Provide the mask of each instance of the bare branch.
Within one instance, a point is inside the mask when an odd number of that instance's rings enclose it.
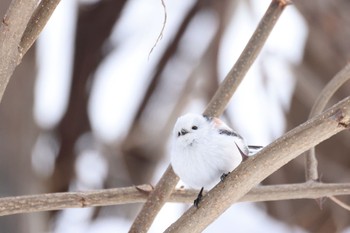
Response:
[[[22,213],[53,210],[58,210],[68,208],[81,208],[85,207],[109,205],[114,204],[129,203],[130,199],[133,202],[140,202],[147,197],[152,188],[150,185],[141,185],[141,186],[93,191],[84,192],[56,193],[36,195],[13,197],[0,198],[0,216]]]
[[[179,178],[174,172],[171,166],[169,165],[166,171],[155,187],[154,191],[150,193],[149,197],[136,218],[129,231],[130,232],[147,232],[159,211],[165,203],[167,199],[168,199],[179,180]]]
[[[334,94],[344,83],[350,79],[350,64],[347,64],[340,72],[339,71],[324,88],[316,100],[311,110],[309,115],[309,119],[315,116],[323,111],[330,99]],[[315,149],[313,146],[308,152],[306,159],[305,170],[306,168],[306,180],[317,181],[319,177],[317,169],[317,161],[315,153]]]
[[[280,200],[301,199],[314,199],[324,197],[329,197],[339,195],[348,195],[349,191],[349,184],[329,184],[310,182],[305,182],[307,183],[295,184],[272,185],[264,186],[258,186],[252,189],[244,196],[238,201],[242,202],[244,201],[251,202],[274,201]]]
[[[10,197],[0,198],[0,216],[10,215],[23,213],[38,212],[54,210],[60,210],[70,208],[79,208],[137,203],[145,202],[148,196],[153,189],[152,185],[140,185],[140,186],[80,192],[69,192]],[[313,199],[328,196],[343,195],[350,195],[350,183],[344,184],[327,184],[306,182],[308,183],[296,184],[261,186],[256,187],[239,200],[241,202],[250,202],[271,201],[309,198]],[[167,201],[172,202],[192,203],[198,194],[198,190],[186,190],[180,189],[173,192]]]
[[[333,196],[329,196],[330,199],[338,205],[348,211],[350,211],[350,206],[343,202]]]
[[[245,195],[239,199],[239,202],[253,202],[276,201],[282,200],[301,199],[315,199],[325,197],[330,197],[340,195],[348,195],[350,192],[350,183],[346,183],[338,184],[340,183],[331,184],[311,182],[304,182],[306,183],[294,184],[273,185],[259,186],[253,188]],[[198,196],[198,190],[175,190],[173,194],[170,197],[169,202],[180,202],[192,204],[194,199]],[[208,194],[205,191],[204,194]]]
[[[34,12],[27,26],[20,43],[21,51],[23,55],[26,54],[26,53],[36,40],[53,13],[60,1],[61,0],[42,0],[39,5]]]
[[[236,202],[252,188],[278,169],[305,151],[343,130],[349,128],[350,122],[350,97],[348,97],[323,113],[290,131],[260,151],[252,158],[244,162],[229,175],[226,179],[211,190],[203,199],[199,208],[191,207],[184,215],[168,228],[166,232],[201,232],[231,205]]]
[[[286,1],[273,0],[259,24],[239,58],[229,72],[205,110],[203,115],[214,116],[218,116],[222,114],[228,103],[249,69],[253,63],[260,52],[268,37],[284,9],[286,5]]]
[[[203,114],[210,116],[217,116],[221,115],[230,99],[257,56],[278,19],[287,3],[286,1],[273,0],[259,24],[243,52],[223,82],[206,108]],[[166,200],[170,195],[178,182],[179,179],[173,171],[170,165],[162,176],[153,193],[150,195],[148,200],[140,212],[133,224],[129,232],[147,232],[159,211],[164,204]],[[159,190],[161,188],[164,190]]]
[[[2,21],[0,28],[0,102],[2,98],[10,78],[12,75],[16,67],[21,61],[23,54],[19,50],[19,46],[21,38],[28,22],[37,4],[38,0],[13,0],[10,5],[8,10]]]

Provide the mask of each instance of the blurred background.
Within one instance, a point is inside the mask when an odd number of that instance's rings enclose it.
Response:
[[[169,163],[169,136],[176,118],[186,112],[202,112],[220,83],[239,56],[269,4],[269,0],[211,0],[166,1],[167,19],[162,38],[151,52],[163,25],[164,11],[160,0],[62,0],[36,44],[26,55],[10,81],[0,107],[0,197],[8,196],[121,187],[147,183],[155,185]],[[321,0],[307,1],[295,0],[293,5],[287,7],[270,36],[265,47],[235,94],[222,118],[242,135],[250,145],[266,145],[287,131],[306,121],[313,103],[324,86],[350,59],[350,2],[342,0]],[[321,210],[315,200],[292,200],[256,204],[246,203],[235,204],[204,232],[259,232],[350,232],[350,213],[326,199]],[[127,232],[140,208],[139,204],[97,208],[75,209],[0,217],[0,232],[89,232]],[[316,147],[321,179],[325,182],[350,182],[349,132],[343,132]],[[304,157],[300,156],[266,179],[263,184],[304,182]],[[184,204],[166,204],[149,232],[161,232],[189,207]],[[332,100],[331,105],[349,95],[350,85],[347,84],[339,90]],[[0,0],[0,16],[4,15],[11,0]],[[350,197],[339,197],[345,202],[350,203]]]

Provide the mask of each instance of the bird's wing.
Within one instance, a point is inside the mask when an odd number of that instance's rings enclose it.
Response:
[[[239,148],[241,155],[242,153],[246,156],[250,155],[249,154],[249,150],[248,147],[245,143],[243,137],[236,132],[228,126],[221,120],[218,118],[212,118],[212,121],[215,127],[219,129],[218,130],[219,134],[223,134],[234,137],[236,146]]]

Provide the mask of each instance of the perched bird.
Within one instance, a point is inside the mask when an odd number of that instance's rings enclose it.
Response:
[[[171,162],[174,172],[179,176],[182,181],[193,188],[202,188],[194,204],[197,208],[202,196],[203,188],[209,189],[221,181],[243,161],[243,159],[262,148],[258,146],[247,146],[241,136],[234,131],[221,120],[218,118],[205,116],[198,114],[189,113],[178,118],[173,131],[173,142],[171,152]]]

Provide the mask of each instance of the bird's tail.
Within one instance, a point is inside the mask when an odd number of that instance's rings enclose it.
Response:
[[[249,152],[248,156],[254,155],[255,154],[260,151],[263,147],[263,146],[248,145]]]

